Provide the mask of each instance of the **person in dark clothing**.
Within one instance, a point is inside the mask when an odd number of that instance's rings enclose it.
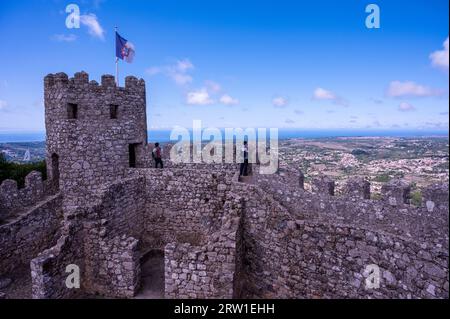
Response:
[[[247,169],[248,171],[248,148],[247,141],[244,141],[242,149],[244,160],[244,162],[240,164],[240,176],[247,176],[248,174]]]
[[[159,143],[155,143],[155,146],[152,152],[152,156],[154,160],[155,164],[155,168],[158,168],[158,165],[160,165],[160,168],[163,168],[162,155],[162,151],[160,145],[159,147]]]

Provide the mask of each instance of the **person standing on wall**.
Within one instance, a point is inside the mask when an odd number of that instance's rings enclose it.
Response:
[[[162,152],[161,147],[160,147],[158,142],[154,144],[156,145],[155,146],[152,152],[152,156],[154,160],[155,164],[155,168],[158,168],[158,165],[160,165],[160,168],[163,168],[162,156]]]
[[[245,141],[244,140],[242,149],[244,161],[240,165],[240,176],[246,176],[249,174],[247,173],[248,167],[248,148],[247,141]]]

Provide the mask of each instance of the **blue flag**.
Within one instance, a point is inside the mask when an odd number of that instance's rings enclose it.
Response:
[[[120,59],[124,60],[130,64],[133,60],[135,54],[134,45],[122,37],[116,32],[116,57]]]

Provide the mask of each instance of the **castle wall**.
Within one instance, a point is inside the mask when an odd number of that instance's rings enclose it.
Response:
[[[285,231],[285,235],[278,243],[286,261],[283,265],[278,276],[282,277],[286,288],[286,293],[289,297],[312,298],[399,298],[403,299],[418,298],[448,298],[448,250],[428,246],[411,239],[353,226],[302,221],[297,221],[291,228]],[[369,274],[365,272],[368,265],[377,265],[380,270],[380,283],[379,288],[373,289],[365,281]],[[276,253],[273,258],[277,257]]]
[[[55,245],[43,251],[35,258],[30,262],[32,282],[32,299],[50,299],[75,298],[83,296],[86,280],[84,262],[83,257],[84,253],[82,237],[83,230],[80,222],[74,219],[70,221],[65,221],[61,231],[61,235],[58,239]],[[67,271],[69,265],[75,265],[79,267],[80,281],[80,288],[69,288],[65,283],[72,271]]]
[[[176,261],[193,255],[179,257],[178,247],[186,247],[181,243],[190,243],[186,246],[195,249],[202,249],[212,257],[206,260],[190,260],[200,268],[191,269],[181,261],[176,265],[183,268],[166,268],[167,277],[172,278],[172,274],[178,274],[184,270],[186,275],[177,285],[170,285],[170,278],[167,286],[169,290],[167,297],[172,297],[175,290],[187,296],[207,296],[212,297],[227,296],[232,297],[236,264],[236,244],[236,229],[230,230],[232,221],[223,216],[238,216],[236,205],[226,197],[230,186],[231,175],[223,172],[212,173],[207,171],[141,169],[132,171],[131,177],[112,183],[103,185],[96,193],[96,197],[91,206],[83,208],[87,218],[84,219],[85,291],[91,294],[97,293],[111,297],[132,297],[140,286],[140,256],[150,248],[164,249],[166,243],[166,259]],[[191,289],[194,280],[209,282],[198,291],[199,285]],[[155,212],[165,212],[161,215],[155,217]],[[127,242],[136,237],[133,243]],[[175,245],[171,251],[170,245]]]
[[[93,201],[86,206],[81,206],[65,215],[68,220],[64,224],[63,233],[59,238],[56,245],[44,251],[32,261],[33,298],[71,298],[85,295],[99,294],[108,297],[132,297],[140,286],[140,272],[138,242],[132,235],[141,236],[142,230],[142,218],[145,199],[143,195],[144,183],[143,177],[121,179],[114,183],[104,185],[92,195]],[[72,263],[80,267],[81,289],[68,289],[65,285],[65,281],[68,275],[65,268]]]
[[[0,222],[14,216],[19,211],[34,204],[43,199],[47,188],[44,184],[41,173],[36,171],[31,171],[25,178],[25,187],[20,189],[18,187],[16,181],[7,179],[3,181],[0,186]]]
[[[436,198],[430,198],[429,201],[434,200],[433,210],[428,210],[425,205],[421,207],[417,207],[405,204],[397,200],[392,200],[393,194],[401,194],[406,186],[401,184],[398,190],[389,185],[389,192],[383,200],[367,200],[366,190],[367,186],[359,182],[355,185],[346,187],[350,193],[339,196],[332,196],[323,190],[316,193],[309,192],[302,189],[282,176],[275,174],[273,175],[259,175],[255,176],[257,183],[265,192],[273,195],[274,199],[283,204],[296,219],[321,221],[327,223],[332,221],[341,223],[366,227],[405,237],[420,239],[422,241],[448,248],[449,235],[448,212],[448,201],[443,194],[448,192],[448,187],[433,185],[434,189],[439,188],[441,196]],[[425,189],[424,194],[424,202],[428,201],[430,190]],[[358,184],[361,188],[359,193],[355,193],[355,189]]]
[[[225,211],[220,230],[210,235],[206,244],[194,246],[188,243],[170,243],[165,246],[165,298],[232,298],[236,296],[236,291],[240,291],[242,281],[241,274],[242,236],[242,228],[241,219],[242,203],[240,198],[236,197],[228,200],[224,206]]]
[[[319,195],[306,192],[302,188],[293,189],[276,175],[257,178],[261,187],[239,183],[233,185],[234,191],[245,197],[244,225],[245,275],[247,279],[244,293],[245,297],[275,298],[448,298],[448,212],[436,211],[431,214],[425,209],[415,209],[404,206],[394,208],[388,201],[365,201],[354,196],[338,198],[325,194]],[[380,289],[365,290],[365,267],[375,263],[381,270]],[[322,183],[325,189],[329,190],[329,183]],[[281,207],[278,201],[288,208]]]
[[[93,202],[86,207],[79,208],[83,213],[77,221],[82,230],[70,235],[63,234],[57,245],[44,252],[33,263],[33,296],[38,297],[74,297],[77,293],[64,287],[61,283],[67,276],[64,267],[75,260],[82,269],[82,292],[112,297],[132,297],[140,287],[140,256],[150,248],[165,249],[165,297],[170,298],[230,298],[234,297],[285,298],[444,298],[448,295],[448,238],[444,234],[449,221],[445,219],[445,205],[440,203],[441,195],[426,196],[425,202],[433,200],[435,205],[431,211],[427,207],[413,208],[407,205],[394,206],[388,201],[365,200],[366,193],[349,186],[350,196],[335,197],[323,191],[319,194],[310,193],[291,183],[296,179],[289,175],[289,183],[277,174],[269,177],[255,176],[257,185],[238,183],[233,172],[180,169],[138,169],[128,171],[130,177],[102,185],[92,196]],[[380,289],[365,290],[365,266],[376,264],[381,270]],[[330,190],[329,183],[317,183],[318,187]]]
[[[242,228],[242,247],[240,250],[244,252],[242,259],[243,269],[240,276],[243,281],[240,294],[244,298],[289,298],[289,293],[285,288],[285,280],[279,274],[283,267],[288,265],[286,248],[278,243],[283,236],[283,230],[291,219],[288,212],[285,209],[259,188],[253,185],[238,183],[234,183],[232,192],[239,194],[244,198],[244,204]]]
[[[207,235],[217,230],[220,225],[220,219],[224,213],[223,209],[227,192],[230,188],[231,178],[231,173],[220,171],[216,171],[181,169],[144,169],[138,170],[140,175],[145,177],[146,184],[145,189],[146,206],[144,218],[145,235],[143,239],[148,247],[159,248],[170,242],[187,242],[196,245],[204,241]]]
[[[98,293],[105,297],[124,298],[133,297],[136,293],[140,286],[140,265],[139,263],[140,253],[138,249],[138,239],[124,235],[122,236],[116,236],[112,238],[96,238],[93,243],[88,244],[90,250],[95,245],[95,256],[87,256],[86,265],[86,275],[89,281],[89,286],[86,290],[90,293]]]
[[[62,212],[61,207],[62,199],[60,195],[56,195],[49,198],[45,201],[34,207],[11,223],[5,224],[0,226],[0,274],[6,274],[13,271],[18,267],[26,265],[43,250],[53,245],[58,237],[60,227],[62,220]]]
[[[144,179],[140,176],[126,179],[107,185],[97,193],[97,199],[94,204],[86,209],[88,218],[84,221],[85,233],[85,256],[87,287],[88,293],[99,293],[106,296],[115,297],[131,297],[138,290],[140,282],[139,273],[140,269],[138,240],[142,238],[144,228],[142,227],[145,207]]]
[[[65,206],[74,207],[81,205],[100,184],[110,182],[124,176],[126,169],[130,167],[130,145],[135,144],[136,166],[141,162],[139,150],[147,144],[145,82],[132,77],[125,78],[125,87],[116,87],[113,76],[103,75],[101,85],[94,81],[89,82],[88,73],[80,72],[70,79],[64,73],[52,74],[47,75],[44,80],[45,114],[47,138],[47,168],[50,179],[59,179],[60,190],[65,194]],[[117,112],[110,109],[117,106]],[[111,113],[115,113],[115,118],[111,118]]]

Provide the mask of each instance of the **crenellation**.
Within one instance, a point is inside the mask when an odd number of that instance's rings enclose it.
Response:
[[[48,185],[49,184],[43,182],[41,173],[36,171],[31,171],[25,178],[25,187],[21,188],[18,188],[17,182],[13,180],[4,180],[0,186],[0,220],[5,220],[10,219],[25,209],[37,203],[47,195],[55,194]]]
[[[409,204],[410,202],[411,190],[411,186],[405,182],[399,179],[393,179],[387,183],[383,184],[381,190],[381,194],[384,200],[386,200],[390,205],[395,206],[401,206],[405,204]]]
[[[435,210],[440,210],[448,212],[449,204],[449,185],[442,183],[440,184],[433,184],[422,190],[422,200],[423,206],[425,206],[429,212],[433,212]]]
[[[74,76],[73,81],[75,85],[85,85],[89,83],[89,77],[88,73],[82,71],[74,74]]]
[[[335,192],[335,181],[330,178],[330,177],[323,175],[319,175],[319,176],[314,178],[312,181],[312,191],[315,193],[328,196],[334,196]]]
[[[145,83],[143,79],[139,79],[133,76],[127,76],[125,79],[125,89],[133,91],[140,91],[145,90]]]
[[[0,207],[7,209],[13,208],[17,206],[18,204],[19,194],[17,182],[15,180],[7,179],[0,184],[0,203],[1,203]]]
[[[354,177],[347,180],[345,186],[344,193],[349,196],[358,198],[363,199],[370,199],[371,195],[370,190],[370,182],[369,182],[363,178],[359,177]]]
[[[69,78],[67,74],[62,72],[54,74],[53,78],[53,82],[52,84],[58,87],[66,87],[69,82]]]
[[[305,178],[304,174],[300,169],[298,173],[299,173],[298,179],[299,187],[300,189],[304,189],[304,184]]]
[[[106,89],[109,88],[115,88],[116,86],[115,77],[112,75],[107,74],[101,76],[101,86]]]

